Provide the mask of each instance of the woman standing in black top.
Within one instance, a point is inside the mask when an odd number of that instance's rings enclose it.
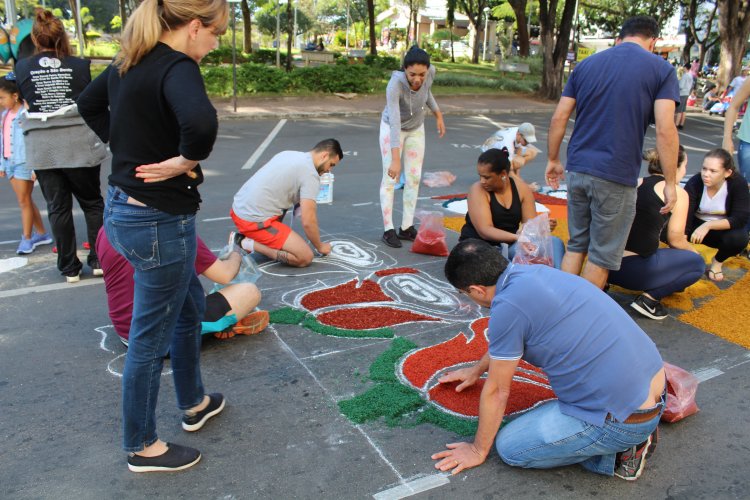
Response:
[[[95,276],[102,276],[102,270],[95,252],[95,240],[102,223],[104,205],[100,183],[100,164],[107,156],[106,147],[86,125],[76,109],[75,101],[91,80],[90,62],[73,56],[63,24],[49,10],[37,9],[31,35],[37,53],[16,63],[17,82],[22,96],[28,105],[28,112],[21,120],[26,148],[28,168],[35,170],[47,206],[49,219],[57,250],[57,267],[70,283],[79,281],[83,265],[77,257],[77,245],[73,214],[73,196],[77,200],[84,214],[90,248],[87,263]],[[32,244],[37,243],[38,235],[32,235]]]
[[[204,394],[199,364],[200,324],[205,305],[203,290],[194,270],[196,251],[195,214],[201,201],[197,188],[204,178],[198,162],[209,157],[218,129],[217,115],[207,96],[197,62],[218,45],[218,36],[226,30],[228,14],[226,0],[144,0],[128,21],[122,39],[122,48],[112,65],[88,87],[78,102],[81,114],[102,139],[109,142],[113,156],[104,224],[109,242],[133,265],[135,285],[130,340],[123,376],[124,449],[129,452],[128,467],[135,472],[185,469],[197,463],[202,455],[197,450],[159,440],[156,433],[155,408],[164,356],[170,352],[178,405],[184,412],[182,429],[194,432],[225,407],[223,394]]]
[[[684,289],[699,280],[703,273],[705,266],[703,259],[687,240],[685,230],[688,206],[688,196],[684,189],[677,185],[677,201],[671,213],[664,215],[659,212],[663,205],[664,178],[656,149],[650,149],[643,154],[648,164],[649,177],[644,178],[637,191],[636,212],[626,245],[620,269],[609,273],[608,282],[627,289],[643,291],[630,306],[639,313],[652,319],[661,320],[668,315],[660,301],[663,297]],[[686,172],[687,158],[684,148],[680,145],[678,155],[677,183],[683,178]],[[666,226],[666,240],[671,248],[659,248],[660,236]]]
[[[472,185],[468,194],[468,210],[466,215],[465,224],[462,228],[459,239],[477,238],[498,246],[504,243],[508,245],[508,257],[511,261],[515,254],[515,244],[519,238],[518,231],[520,224],[536,216],[535,201],[531,190],[526,183],[510,173],[509,151],[491,148],[481,154],[477,161],[477,170],[480,180]],[[558,238],[552,235],[554,266],[559,270],[565,250],[564,243]],[[550,231],[556,227],[556,219],[550,219]]]

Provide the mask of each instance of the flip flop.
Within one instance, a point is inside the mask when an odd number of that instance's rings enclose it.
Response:
[[[724,280],[723,272],[721,271],[716,272],[710,269],[708,269],[705,274],[708,279],[714,282],[720,282]]]

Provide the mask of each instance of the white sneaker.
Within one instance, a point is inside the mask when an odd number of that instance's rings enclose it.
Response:
[[[76,283],[80,281],[80,270],[77,274],[70,276],[66,276],[66,282],[69,283]]]

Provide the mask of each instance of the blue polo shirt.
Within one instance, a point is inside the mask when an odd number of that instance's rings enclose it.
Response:
[[[488,331],[490,357],[495,360],[522,359],[545,370],[563,413],[601,427],[609,413],[622,422],[643,404],[649,393],[651,379],[663,367],[663,361],[654,343],[620,306],[606,294],[582,278],[544,265],[527,265],[511,264],[499,278],[491,309]]]
[[[646,130],[654,120],[654,104],[656,100],[665,99],[680,102],[679,87],[675,69],[665,60],[634,43],[626,42],[591,56],[579,63],[571,74],[562,95],[576,99],[576,120],[567,151],[566,170],[583,173],[628,186],[636,186],[641,167],[641,157]]]

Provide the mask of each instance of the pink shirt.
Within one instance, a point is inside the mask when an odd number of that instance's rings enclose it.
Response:
[[[3,124],[3,139],[3,157],[8,160],[11,156],[12,148],[12,123],[17,115],[19,110],[17,109],[15,110],[8,110],[4,117]]]

